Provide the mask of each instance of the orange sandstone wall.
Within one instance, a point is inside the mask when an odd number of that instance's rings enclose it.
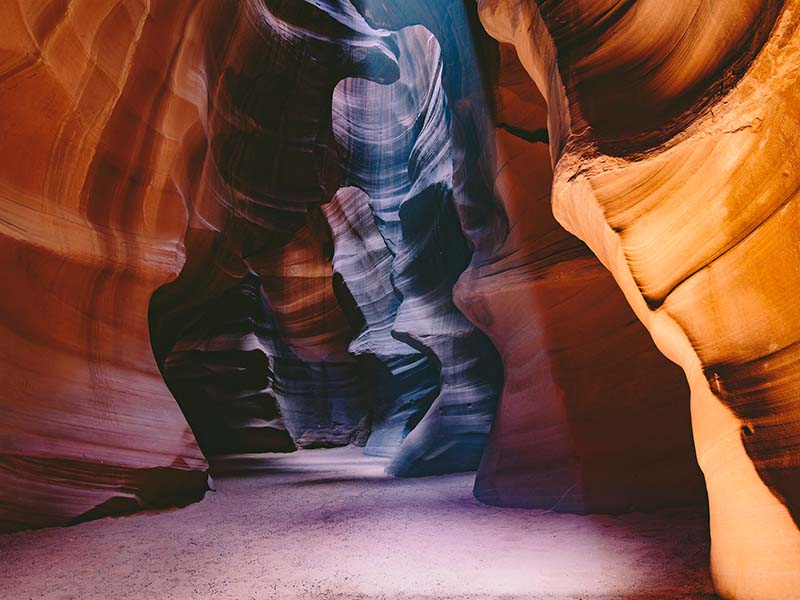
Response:
[[[634,310],[664,354],[684,368],[692,391],[692,421],[698,460],[706,478],[711,514],[712,570],[717,589],[726,598],[774,599],[793,597],[800,582],[800,533],[798,529],[800,490],[800,408],[797,402],[800,325],[795,297],[800,287],[797,216],[798,162],[794,148],[800,122],[797,61],[800,38],[797,1],[700,1],[668,5],[652,1],[612,2],[484,0],[481,4],[481,19],[492,36],[515,45],[522,63],[547,99],[554,175],[553,210],[560,223],[586,242],[611,271]]]
[[[495,191],[509,219],[509,234],[500,248],[462,276],[456,293],[468,316],[489,333],[502,355],[506,381],[492,435],[476,479],[475,496],[499,505],[536,507],[565,512],[623,512],[686,504],[704,500],[703,482],[694,457],[689,410],[689,391],[681,371],[659,353],[608,271],[582,242],[564,230],[554,219],[550,203],[552,172],[547,138],[545,101],[515,56],[514,48],[503,44],[497,88]]]
[[[170,2],[151,5],[116,1],[71,3],[5,2],[0,7],[0,124],[3,159],[0,166],[0,251],[4,291],[0,298],[0,481],[0,529],[66,524],[78,519],[147,506],[188,502],[202,496],[207,485],[206,464],[183,417],[156,369],[148,337],[148,304],[153,291],[178,274],[184,258],[180,241],[186,226],[186,209],[166,169],[178,152],[177,140],[192,115],[170,86],[174,60],[183,47],[185,27],[193,2]]]

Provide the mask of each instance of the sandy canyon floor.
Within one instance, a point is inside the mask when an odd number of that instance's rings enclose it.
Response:
[[[297,452],[293,454],[235,457],[217,464],[216,491],[188,508],[100,520],[66,528],[35,531],[0,536],[0,598],[64,600],[306,599],[581,599],[693,600],[713,598],[708,570],[708,540],[704,515],[688,509],[619,516],[576,516],[529,510],[499,509],[480,504],[470,494],[474,473],[419,479],[393,479],[383,475],[384,460],[364,458],[356,448]]]

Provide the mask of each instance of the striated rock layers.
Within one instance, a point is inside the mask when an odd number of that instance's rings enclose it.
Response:
[[[1,12],[3,26],[0,107],[13,117],[0,125],[6,148],[18,148],[0,170],[5,275],[15,289],[3,299],[3,353],[2,528],[63,524],[89,515],[197,499],[206,489],[206,464],[178,406],[183,408],[206,452],[291,448],[274,418],[278,410],[294,444],[304,447],[364,442],[373,425],[377,436],[367,451],[396,455],[393,472],[414,475],[477,467],[491,424],[502,370],[489,340],[460,314],[452,300],[452,286],[471,258],[452,199],[462,162],[451,159],[448,109],[439,78],[442,64],[433,39],[417,33],[404,37],[371,28],[348,1],[176,2],[150,4],[70,2],[6,3]],[[405,81],[374,94],[397,96],[370,118],[398,118],[404,138],[397,143],[379,136],[366,150],[347,137],[333,137],[333,91],[340,80],[361,76],[383,86],[400,79],[400,45],[407,65]],[[371,163],[373,182],[362,181],[364,194],[348,198],[344,189],[325,213],[319,208],[344,186],[356,185],[355,171]],[[359,268],[375,269],[380,290],[369,291]],[[360,244],[370,237],[385,246],[365,257]],[[175,404],[157,373],[157,361],[179,401]],[[379,154],[383,152],[393,168],[382,174]],[[363,111],[365,94],[346,109]]]
[[[331,126],[331,94],[340,78],[365,74],[387,82],[397,77],[397,62],[387,36],[373,32],[347,2],[166,2],[168,3],[75,2],[4,3],[0,17],[3,26],[0,101],[4,117],[0,129],[5,148],[16,148],[0,168],[4,278],[14,285],[2,302],[2,484],[0,515],[3,529],[61,524],[81,518],[143,506],[179,503],[199,498],[206,488],[206,463],[183,416],[158,375],[148,339],[148,323],[163,324],[165,314],[177,314],[184,323],[251,270],[259,275],[287,353],[301,357],[308,380],[285,365],[283,379],[320,395],[320,408],[283,406],[286,424],[302,443],[325,442],[329,431],[349,441],[362,432],[365,414],[356,361],[347,352],[351,328],[332,291],[328,230],[315,205],[328,200],[338,187],[339,167]],[[186,331],[174,322],[165,331],[155,328],[154,347],[161,360]],[[170,293],[160,293],[147,315],[151,294],[180,272],[186,250],[191,268]],[[163,301],[188,298],[188,312]],[[276,399],[306,397],[294,389]]]
[[[544,508],[567,512],[622,512],[703,501],[703,482],[695,459],[691,435],[688,388],[680,370],[661,356],[610,275],[584,244],[562,229],[552,216],[550,205],[552,171],[546,133],[546,111],[543,99],[508,45],[504,47],[497,88],[496,196],[501,199],[511,227],[505,244],[463,275],[458,286],[459,300],[470,317],[491,335],[502,354],[507,376],[500,408],[475,484],[477,498],[500,505]]]
[[[177,139],[184,124],[179,99],[170,86],[172,58],[181,50],[191,3],[158,3],[149,13],[142,3],[62,3],[3,2],[0,8],[0,103],[3,156],[0,168],[0,240],[4,289],[0,303],[0,415],[0,530],[64,524],[80,519],[147,506],[188,502],[200,498],[207,487],[207,466],[182,415],[157,370],[148,339],[148,305],[152,292],[177,274],[183,261],[179,243],[185,228],[185,206],[166,169],[180,155]]]
[[[158,292],[151,310],[159,355],[198,341],[174,324],[192,315],[211,313],[225,289],[248,272],[258,276],[274,325],[270,343],[263,349],[271,365],[267,376],[293,442],[302,447],[362,443],[372,430],[375,434],[366,452],[396,457],[391,470],[398,475],[418,475],[475,468],[479,462],[494,413],[500,368],[488,339],[464,319],[452,303],[452,285],[467,263],[470,254],[451,204],[452,174],[447,127],[448,115],[439,80],[441,64],[434,39],[398,36],[370,28],[349,3],[277,3],[244,8],[244,16],[222,58],[206,58],[203,77],[217,82],[208,112],[208,131],[185,139],[186,155],[199,158],[180,165],[179,185],[192,210],[187,239],[188,264],[175,283]],[[398,118],[399,141],[372,129],[375,140],[360,149],[360,131],[350,123],[340,126],[334,142],[332,116],[345,120],[344,111],[361,111],[381,93],[390,98],[371,119]],[[370,96],[356,86],[357,97],[338,92],[332,109],[333,85],[348,74],[365,78],[380,91]],[[322,212],[318,207],[344,185],[360,185],[376,197],[369,205],[343,188]],[[228,23],[208,8],[202,23]],[[385,85],[403,74],[399,59],[405,60],[405,79],[394,87]],[[357,170],[374,180],[357,182]],[[286,26],[298,36],[286,38]],[[186,85],[197,80],[186,73]],[[164,373],[170,379],[168,355]]]
[[[383,318],[391,318],[388,331],[369,316],[371,306],[365,306],[366,328],[352,346],[355,353],[374,352],[391,370],[390,361],[396,363],[394,373],[406,373],[408,368],[393,358],[405,355],[404,362],[422,363],[439,371],[438,393],[416,417],[417,427],[408,434],[388,470],[399,475],[421,475],[477,468],[494,416],[501,371],[497,355],[486,337],[464,318],[452,301],[452,287],[470,260],[471,251],[463,235],[453,203],[453,159],[449,133],[450,113],[442,85],[442,59],[437,41],[423,26],[403,30],[396,36],[401,62],[401,79],[392,86],[379,86],[364,80],[344,80],[334,97],[335,131],[344,149],[343,159],[348,168],[347,184],[359,187],[364,193],[341,192],[336,207],[345,214],[357,213],[359,205],[375,216],[362,222],[374,231],[375,241],[386,255],[383,263],[372,271],[346,272],[342,252],[353,252],[342,244],[341,219],[330,219],[337,242],[334,265],[352,290],[365,287],[362,279],[382,272],[384,294],[390,299]],[[422,378],[416,384],[416,397],[427,391]],[[366,299],[363,291],[354,297],[361,306]]]
[[[698,460],[706,478],[711,513],[712,571],[718,592],[728,599],[773,599],[793,597],[800,583],[800,409],[797,404],[800,325],[795,297],[800,284],[797,226],[798,161],[794,148],[800,122],[798,98],[799,1],[691,2],[667,6],[654,1],[580,3],[486,0],[481,3],[481,18],[492,36],[515,45],[521,61],[547,102],[551,154],[554,162],[553,207],[557,220],[587,243],[614,275],[626,298],[663,353],[684,368],[692,391],[692,421]]]
[[[331,97],[337,81],[348,76],[367,76],[384,83],[397,78],[397,62],[389,35],[373,31],[347,2],[277,2],[204,3],[195,16],[200,56],[188,56],[178,71],[180,88],[195,107],[197,120],[182,139],[186,159],[176,166],[176,181],[191,210],[187,238],[188,265],[177,280],[155,298],[152,310],[154,329],[165,352],[186,334],[175,325],[193,314],[213,315],[219,294],[249,273],[258,277],[270,319],[254,324],[262,330],[259,343],[270,364],[267,378],[287,428],[298,447],[308,447],[345,444],[362,440],[368,432],[369,405],[362,363],[347,352],[355,327],[344,309],[332,275],[330,231],[317,205],[327,202],[339,187],[341,175],[331,121]]]
[[[688,503],[703,498],[702,481],[695,461],[689,422],[688,391],[680,370],[661,357],[607,271],[583,244],[561,228],[553,219],[549,203],[552,172],[548,157],[545,101],[507,47],[500,58],[475,27],[469,10],[460,2],[371,3],[355,1],[372,25],[396,29],[419,22],[436,34],[444,53],[443,88],[453,112],[449,131],[453,147],[454,201],[461,225],[475,251],[454,289],[455,302],[480,329],[488,334],[501,355],[505,377],[499,412],[476,482],[476,497],[491,503],[579,512],[620,512]]]
[[[703,492],[693,453],[701,464],[709,496],[714,579],[723,597],[768,600],[791,597],[800,583],[800,389],[798,211],[800,0],[692,0],[667,6],[656,0],[481,0],[478,5],[460,0],[264,0],[136,3],[117,0],[20,1],[0,5],[0,140],[0,242],[7,291],[0,301],[0,415],[0,530],[55,525],[146,506],[181,504],[203,496],[208,468],[197,442],[208,453],[276,450],[357,443],[368,453],[391,457],[393,474],[420,475],[480,467],[474,492],[488,502],[582,512],[633,510],[696,501]]]

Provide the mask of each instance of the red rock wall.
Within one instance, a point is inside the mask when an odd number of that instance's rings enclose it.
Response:
[[[166,169],[179,152],[176,138],[188,119],[170,85],[175,57],[181,52],[191,3],[160,3],[149,13],[141,3],[96,2],[31,3],[5,2],[0,10],[2,61],[0,65],[0,129],[4,158],[0,167],[0,241],[4,292],[0,301],[0,369],[3,391],[0,401],[0,529],[63,524],[91,515],[194,500],[205,492],[207,466],[180,411],[163,382],[154,361],[148,337],[148,304],[153,291],[178,274],[184,259],[180,242],[186,223],[185,206]]]
[[[429,359],[415,396],[406,380],[392,400],[415,397],[413,424],[393,441],[415,450],[398,471],[415,474],[474,466],[486,438],[501,376],[505,377],[499,412],[476,482],[477,495],[492,502],[578,511],[617,511],[693,501],[702,492],[692,458],[684,381],[653,347],[684,369],[691,391],[691,426],[711,506],[712,566],[718,591],[727,598],[791,598],[800,583],[798,353],[800,334],[797,205],[799,0],[695,0],[667,5],[658,0],[482,0],[481,21],[492,36],[514,47],[534,87],[482,31],[472,4],[454,0],[438,2],[140,2],[74,0],[66,2],[7,2],[0,6],[0,246],[6,290],[0,301],[0,414],[0,529],[58,525],[113,512],[192,501],[205,492],[207,464],[156,368],[174,349],[213,351],[218,339],[202,320],[214,302],[247,278],[259,303],[250,329],[226,339],[227,351],[258,352],[259,389],[280,405],[289,431],[300,445],[363,442],[378,403],[363,368],[395,357],[354,351],[352,344],[383,328],[383,342],[404,340]],[[399,37],[389,31],[417,24],[426,26],[440,48],[406,62],[432,68],[422,98],[403,90],[421,85],[401,72]],[[361,289],[354,255],[380,238],[381,295]],[[358,140],[379,114],[400,137]],[[370,187],[320,210],[345,184]],[[469,442],[439,464],[434,459],[460,436]],[[354,84],[336,85],[353,76],[388,85],[386,91]],[[350,122],[334,135],[334,115]]]
[[[177,406],[158,376],[147,335],[150,323],[157,360],[162,363],[189,343],[207,349],[215,338],[192,340],[207,308],[249,273],[259,278],[273,331],[257,340],[240,340],[246,349],[252,341],[269,360],[269,383],[296,443],[308,446],[362,442],[370,416],[362,362],[347,351],[360,326],[344,287],[336,288],[332,267],[333,239],[317,206],[328,201],[340,186],[343,171],[331,123],[333,89],[342,78],[361,77],[388,84],[399,77],[396,43],[388,32],[374,31],[347,2],[316,3],[276,0],[257,2],[88,3],[78,0],[68,3],[11,3],[5,7],[0,107],[15,117],[1,124],[4,143],[16,148],[0,171],[8,280],[17,282],[4,304],[4,374],[9,381],[3,453],[8,456],[3,511],[4,528],[64,523],[83,515],[196,498],[205,490],[205,462]],[[448,279],[434,298],[490,350],[485,338],[461,318],[448,296],[460,269],[444,269]],[[469,466],[477,464],[491,420],[494,395],[482,394],[480,443],[471,443]],[[450,379],[459,379],[460,365],[468,359],[473,379],[480,380],[480,357],[448,347],[453,356]],[[446,193],[440,202],[449,235],[461,236]],[[446,147],[445,140],[422,138],[413,156],[427,158],[424,149]],[[177,490],[154,485],[150,469],[164,469]],[[414,235],[434,243],[439,238],[419,229]],[[461,238],[458,249],[466,257],[467,245]],[[431,120],[444,118],[440,105]],[[413,175],[427,184],[429,174]],[[426,371],[426,397],[432,386]],[[447,444],[447,429],[437,434]],[[420,279],[410,266],[407,277]]]
[[[366,74],[379,81],[396,77],[396,61],[389,46],[350,7],[331,16],[304,3],[132,2],[75,2],[6,2],[0,20],[3,24],[0,107],[15,118],[2,120],[0,132],[5,148],[17,148],[0,169],[4,274],[15,286],[3,303],[3,376],[9,391],[4,397],[3,442],[3,528],[63,524],[111,501],[114,509],[199,498],[206,486],[206,464],[179,409],[158,375],[148,337],[148,321],[163,322],[161,311],[181,316],[181,309],[160,303],[147,315],[151,294],[180,273],[186,247],[205,256],[192,262],[190,280],[201,283],[200,271],[213,286],[161,294],[160,300],[190,298],[191,311],[260,264],[257,259],[286,246],[281,265],[292,267],[294,247],[305,257],[294,280],[275,279],[276,312],[291,346],[316,356],[339,353],[350,363],[340,310],[327,290],[332,279],[329,257],[307,228],[306,209],[327,200],[338,186],[339,168],[331,126],[331,98],[334,86],[342,77]],[[349,387],[351,373],[333,375],[339,398],[358,398]],[[181,331],[178,326],[167,337],[157,330],[156,349],[162,358]],[[328,299],[331,311],[319,313],[316,301]],[[334,18],[351,33],[347,35],[330,22]],[[321,292],[310,294],[302,279]]]

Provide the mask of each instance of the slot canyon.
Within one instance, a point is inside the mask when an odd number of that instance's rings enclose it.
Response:
[[[0,0],[0,422],[0,600],[280,599],[800,600],[800,149],[800,3],[796,0]]]

